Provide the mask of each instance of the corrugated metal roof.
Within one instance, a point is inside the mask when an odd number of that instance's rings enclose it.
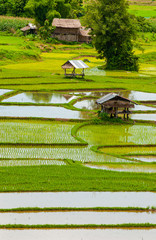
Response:
[[[106,95],[96,101],[97,104],[101,104],[113,99],[116,97],[118,97],[118,99],[123,100],[125,100],[129,102],[133,102],[131,103],[138,105],[136,103],[128,99],[123,97],[118,94],[114,93],[110,93]]]
[[[31,28],[29,29],[37,29],[36,25],[35,25],[31,23],[30,23],[27,25]]]
[[[85,68],[89,68],[90,67],[81,60],[69,60],[70,63],[77,69]]]
[[[97,104],[100,104],[108,101],[116,97],[116,96],[120,96],[118,94],[114,93],[110,93],[106,95],[96,101]]]

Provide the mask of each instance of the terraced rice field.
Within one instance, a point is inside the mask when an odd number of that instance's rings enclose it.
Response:
[[[155,182],[156,130],[155,126],[156,116],[156,91],[154,87],[156,67],[153,61],[149,63],[145,62],[140,63],[140,72],[112,71],[105,71],[98,67],[104,65],[105,61],[96,58],[96,51],[90,46],[57,44],[51,52],[40,53],[40,61],[30,60],[16,63],[12,61],[3,59],[0,74],[0,165],[1,184],[0,203],[0,236],[5,240],[23,239],[23,237],[30,239],[82,239],[91,240],[100,239],[123,240],[137,239],[153,240],[155,235],[156,220],[155,215]],[[115,92],[138,103],[132,111],[132,119],[148,120],[144,122],[139,121],[119,122],[99,122],[97,115],[98,107],[94,101],[110,92]],[[90,68],[86,73],[85,79],[66,79],[60,66],[69,59],[82,59],[88,58],[88,64]],[[1,44],[5,43],[4,49],[19,54],[26,43],[35,44],[23,39],[10,36],[3,36],[0,40]],[[143,40],[144,53],[149,54],[155,50],[154,42],[147,43]],[[153,14],[154,8],[149,12],[147,7],[138,14]],[[136,54],[144,55],[141,50],[135,49]],[[38,192],[22,192],[18,191],[40,191]],[[137,11],[137,8],[131,8],[131,11]],[[153,36],[149,33],[148,38]],[[38,47],[35,51],[39,53]],[[58,228],[68,228],[63,230]]]
[[[75,138],[71,136],[71,129],[74,127],[75,123],[69,122],[64,122],[48,121],[34,121],[26,120],[22,121],[8,120],[0,120],[0,131],[1,133],[0,138],[0,142],[3,143],[21,143],[19,144],[25,143],[32,144],[37,143],[43,144],[64,143],[78,143],[78,142]]]

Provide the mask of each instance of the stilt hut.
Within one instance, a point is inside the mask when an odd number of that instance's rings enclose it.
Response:
[[[136,103],[115,93],[110,93],[97,100],[96,103],[99,105],[101,105],[101,112],[105,112],[111,115],[109,116],[117,118],[119,114],[123,114],[124,115],[124,119],[129,118],[129,114],[131,114],[131,110],[130,112],[129,108],[134,108],[134,106]]]
[[[65,76],[68,77],[73,77],[80,76],[84,77],[85,75],[84,70],[85,68],[89,68],[87,64],[86,64],[81,60],[70,60],[68,61],[62,65],[62,67],[65,71]],[[75,70],[77,69],[82,69],[82,72],[78,74],[78,72],[77,74]],[[67,73],[67,69],[72,69],[72,72],[71,73]]]

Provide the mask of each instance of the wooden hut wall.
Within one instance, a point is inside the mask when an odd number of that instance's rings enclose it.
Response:
[[[55,31],[53,32],[56,34],[73,34],[78,35],[79,33],[79,28],[66,28],[56,27]]]
[[[86,36],[79,35],[78,41],[81,42],[87,42],[88,43],[89,42],[89,38],[90,37]]]
[[[71,35],[67,34],[53,34],[52,37],[59,39],[57,40],[68,41],[78,41],[78,36],[77,35],[73,35],[69,34]]]

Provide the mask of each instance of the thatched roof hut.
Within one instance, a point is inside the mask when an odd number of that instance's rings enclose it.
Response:
[[[110,114],[112,118],[113,114],[115,118],[116,116],[117,118],[118,114],[124,114],[124,118],[125,118],[125,114],[127,114],[127,120],[130,113],[131,113],[129,109],[130,108],[134,108],[134,106],[136,103],[115,93],[110,93],[97,100],[96,103],[99,105],[101,105],[101,112],[105,112]]]
[[[52,24],[53,27],[55,27],[54,33],[53,33],[52,37],[57,38],[60,40],[67,41],[87,42],[91,41],[90,40],[89,30],[85,30],[85,28],[81,26],[81,24],[79,20],[77,19],[64,19],[54,18]]]
[[[84,75],[84,70],[85,68],[89,68],[90,67],[81,60],[68,60],[67,62],[62,65],[62,67],[65,71],[65,76],[72,76],[70,77],[76,76],[80,76],[84,77],[85,73]],[[76,74],[75,69],[82,69],[82,73],[80,74]],[[68,74],[67,74],[66,70],[68,69],[73,69],[72,73]]]

